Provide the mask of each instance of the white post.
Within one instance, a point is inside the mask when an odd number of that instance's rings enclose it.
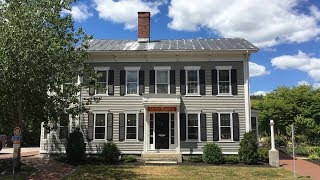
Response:
[[[274,132],[274,121],[272,120],[270,120],[271,135],[271,150],[276,150],[275,147]]]
[[[271,150],[269,150],[269,163],[270,165],[275,167],[279,167],[280,163],[279,165],[279,151],[275,149],[274,132],[274,121],[272,120],[270,120],[271,136]]]
[[[292,126],[292,141],[293,155],[294,169],[294,176],[296,176],[296,167],[295,156],[295,152],[294,137],[294,127],[292,124],[291,128]]]

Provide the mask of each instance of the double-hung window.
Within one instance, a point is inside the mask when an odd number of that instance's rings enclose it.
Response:
[[[106,114],[104,113],[96,113],[95,116],[95,121],[94,126],[95,124],[94,131],[94,136],[95,138],[93,139],[100,140],[105,139],[106,131]]]
[[[187,140],[194,140],[198,141],[199,139],[199,114],[188,114],[187,117]]]
[[[233,140],[232,125],[232,118],[231,113],[220,113],[220,119],[219,123],[220,127],[220,140]]]
[[[130,113],[126,114],[126,139],[129,140],[136,140],[137,138],[137,126],[138,128],[137,123],[138,123],[137,118],[137,114],[130,114],[132,113],[128,114]]]
[[[134,94],[139,94],[138,89],[139,91],[139,73],[140,67],[127,67],[126,70],[126,93],[127,95]]]
[[[60,115],[59,124],[59,139],[67,139],[69,134],[69,114],[62,114]]]
[[[218,94],[227,94],[227,95],[231,94],[231,67],[227,66],[220,66],[222,67],[217,67],[218,79]]]
[[[108,72],[109,68],[98,67],[96,68],[95,69],[98,76],[96,83],[96,89],[95,94],[100,95],[106,95],[108,91]]]
[[[170,92],[169,87],[170,89],[169,83],[170,73],[169,75],[170,67],[155,67],[156,75],[156,93],[159,94],[168,94]]]
[[[187,95],[199,95],[200,88],[199,83],[199,73],[200,67],[191,67],[187,66],[186,68],[185,66],[186,74],[186,79],[187,91]]]

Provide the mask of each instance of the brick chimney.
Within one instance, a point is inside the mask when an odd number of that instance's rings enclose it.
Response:
[[[150,40],[150,12],[138,12],[138,42],[149,42]]]

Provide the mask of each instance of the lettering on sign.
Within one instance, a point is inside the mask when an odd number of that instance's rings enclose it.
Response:
[[[152,112],[157,111],[158,111],[165,112],[163,111],[170,112],[174,111],[175,112],[176,111],[176,107],[148,107],[147,110],[150,111],[154,111]]]

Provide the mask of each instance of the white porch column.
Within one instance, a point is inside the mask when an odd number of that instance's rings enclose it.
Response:
[[[177,106],[177,134],[178,132],[177,137],[177,149],[180,153],[181,152],[180,143],[180,106],[181,105]]]
[[[245,114],[246,128],[246,132],[249,132],[250,130],[251,111],[250,102],[250,93],[249,76],[249,61],[248,57],[243,61],[244,79],[244,89],[245,107]]]
[[[148,115],[147,117],[147,110],[145,106],[144,109],[144,146],[143,151],[146,152],[147,152],[148,148],[148,135],[149,123],[147,123],[148,117],[147,119]]]

